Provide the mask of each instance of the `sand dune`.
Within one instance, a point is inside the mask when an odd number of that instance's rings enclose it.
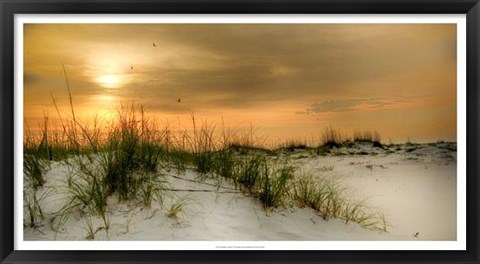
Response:
[[[319,155],[312,149],[299,149],[291,151],[283,151],[280,155],[289,158],[299,171],[309,171],[316,178],[329,177],[337,179],[339,184],[343,185],[352,199],[366,199],[370,206],[382,212],[387,220],[387,232],[365,228],[355,223],[347,223],[340,219],[324,220],[321,215],[309,208],[300,208],[293,203],[266,212],[256,198],[238,190],[231,184],[214,179],[199,181],[197,173],[191,168],[179,173],[173,168],[163,168],[160,172],[168,182],[169,194],[164,196],[163,206],[156,202],[149,208],[130,203],[120,203],[114,195],[109,197],[107,208],[110,224],[108,231],[104,230],[98,217],[91,217],[92,227],[95,231],[94,240],[191,241],[195,240],[230,241],[277,241],[294,240],[298,241],[353,240],[456,240],[456,143],[445,143],[410,145],[406,144],[375,148],[368,143],[357,143],[352,145],[333,149],[327,155]],[[73,214],[58,232],[53,232],[49,220],[49,215],[60,209],[67,199],[68,194],[65,189],[68,174],[73,170],[64,162],[53,162],[46,176],[46,183],[38,192],[49,194],[42,205],[46,217],[41,226],[34,228],[24,228],[24,240],[86,240],[88,224],[80,213]],[[172,205],[182,205],[175,215],[168,215]]]

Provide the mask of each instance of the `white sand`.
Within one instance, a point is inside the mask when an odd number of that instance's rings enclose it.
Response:
[[[326,221],[313,210],[294,207],[281,208],[266,214],[256,199],[233,190],[230,185],[209,180],[202,183],[194,182],[196,174],[191,170],[178,174],[173,170],[166,172],[171,189],[184,189],[209,190],[209,192],[172,192],[171,196],[166,198],[162,207],[154,203],[151,208],[133,207],[118,202],[114,196],[108,199],[108,208],[110,219],[109,240],[214,240],[218,241],[239,240],[249,241],[294,240],[456,240],[456,155],[455,144],[444,143],[432,145],[416,145],[415,150],[410,146],[391,147],[390,152],[373,148],[369,145],[358,144],[352,147],[339,149],[335,155],[319,156],[308,150],[297,150],[288,154],[300,170],[307,170],[318,176],[335,177],[350,190],[351,197],[357,199],[368,198],[368,203],[384,213],[389,225],[387,233],[363,228],[354,223],[345,224],[342,220],[332,219]],[[87,233],[85,219],[79,215],[72,215],[59,234],[50,229],[48,217],[39,228],[24,228],[24,240],[86,240]],[[47,181],[41,192],[51,192],[44,205],[44,212],[52,213],[59,209],[65,201],[67,193],[64,188],[69,168],[64,163],[54,162],[46,176]],[[167,218],[167,211],[171,203],[183,198],[186,202],[184,209],[176,218]],[[106,230],[99,229],[95,236],[95,240],[107,240]],[[101,220],[92,218],[94,230],[101,226]],[[366,155],[352,155],[363,151]],[[379,153],[372,156],[371,152]]]

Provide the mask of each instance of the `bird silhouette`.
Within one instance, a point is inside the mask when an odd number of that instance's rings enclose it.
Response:
[[[178,98],[177,102],[180,103],[181,102],[181,98]]]
[[[153,47],[157,47],[155,43],[153,41]]]
[[[134,69],[133,65],[132,67],[131,65],[131,69]]]

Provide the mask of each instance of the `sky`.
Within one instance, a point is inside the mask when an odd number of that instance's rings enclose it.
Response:
[[[150,115],[179,129],[190,126],[192,113],[196,119],[232,127],[253,126],[260,135],[274,140],[307,139],[319,134],[328,126],[349,133],[358,130],[374,130],[379,132],[384,142],[432,142],[440,140],[456,141],[456,25],[452,24],[25,24],[24,29],[24,118],[27,126],[34,127],[45,115],[52,119],[58,116],[52,100],[52,94],[63,116],[69,114],[69,102],[64,67],[71,90],[74,108],[79,119],[90,120],[95,114],[108,120],[122,104],[143,105]]]

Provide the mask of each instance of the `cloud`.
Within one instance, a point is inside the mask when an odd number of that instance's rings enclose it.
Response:
[[[367,99],[349,99],[345,100],[331,100],[311,103],[305,110],[297,111],[296,114],[305,115],[316,115],[325,113],[338,112],[343,112],[357,110],[378,109],[389,106],[397,102],[403,101],[406,99],[393,100]]]
[[[290,100],[314,100],[319,103],[310,106],[310,112],[343,111],[363,102],[353,100],[317,101],[323,98],[339,98],[339,94],[354,98],[376,88],[383,93],[393,94],[392,89],[401,86],[401,93],[408,89],[416,93],[422,80],[402,77],[392,81],[393,77],[430,70],[434,76],[445,76],[441,71],[442,65],[453,65],[451,73],[455,73],[455,27],[450,25],[263,25],[223,25],[219,24],[203,25],[96,25],[55,25],[27,26],[25,33],[25,67],[45,80],[47,73],[56,74],[57,79],[62,80],[61,62],[65,62],[73,85],[76,77],[94,79],[103,74],[120,74],[127,69],[126,77],[133,82],[126,84],[120,98],[138,97],[160,101],[183,96],[199,108],[202,101],[206,105],[235,109]],[[92,83],[74,91],[77,96],[84,95],[87,100],[96,84]],[[152,42],[156,42],[157,48],[152,48]],[[52,85],[45,85],[45,89],[51,89]],[[208,105],[206,97],[210,97]]]

